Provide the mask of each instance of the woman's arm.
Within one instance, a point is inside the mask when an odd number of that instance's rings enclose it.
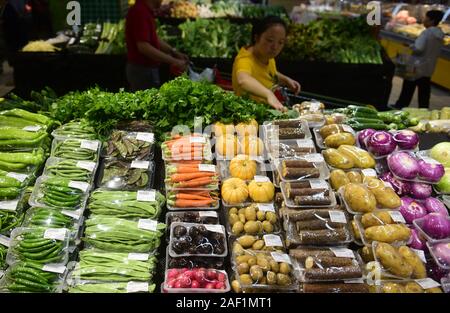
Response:
[[[286,109],[276,97],[273,92],[260,83],[259,81],[252,77],[249,73],[245,72],[237,72],[237,82],[240,87],[246,91],[247,91],[253,95],[266,99],[267,103],[277,110],[285,111]]]
[[[296,81],[283,74],[279,72],[277,72],[277,75],[278,79],[282,84],[287,86],[290,90],[296,94],[298,94],[299,93],[301,88],[300,84]]]
[[[174,65],[183,70],[187,67],[186,61],[172,57],[172,56],[158,49],[153,46],[148,42],[144,41],[139,41],[141,42],[137,42],[137,47],[139,52],[149,58],[156,61],[170,64]]]
[[[188,61],[189,59],[189,57],[185,54],[182,53],[178,51],[174,48],[169,45],[168,43],[161,39],[159,39],[160,47],[161,50],[166,53],[169,54],[173,55],[174,57],[178,59],[182,59]]]

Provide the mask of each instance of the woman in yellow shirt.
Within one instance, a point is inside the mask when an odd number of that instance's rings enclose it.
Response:
[[[252,32],[252,45],[241,48],[234,61],[232,75],[232,81],[233,89],[238,96],[248,95],[253,99],[260,102],[266,102],[277,110],[285,111],[286,109],[277,98],[271,89],[276,85],[285,85],[297,95],[300,90],[300,84],[296,81],[284,75],[277,71],[275,62],[275,58],[280,53],[284,46],[286,39],[287,28],[285,23],[281,18],[273,16],[269,16],[254,24]]]

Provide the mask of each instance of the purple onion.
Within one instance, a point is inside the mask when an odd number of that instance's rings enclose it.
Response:
[[[396,148],[396,144],[393,138],[392,134],[386,131],[377,131],[367,138],[366,141],[367,150],[371,153],[376,156],[385,156],[393,152]]]
[[[440,201],[437,199],[432,197],[428,197],[424,202],[424,205],[428,213],[436,213],[440,214],[444,216],[449,216],[448,211],[444,204]]]
[[[450,220],[446,217],[440,214],[436,213],[430,213],[423,218],[422,230],[433,239],[444,239],[450,236]]]
[[[360,145],[361,148],[366,149],[366,139],[374,133],[377,131],[374,129],[369,128],[363,130],[358,133],[358,141]]]
[[[445,265],[450,265],[450,242],[442,242],[444,243],[439,243],[435,244],[431,250],[432,250],[436,258],[442,263],[447,264]]]
[[[426,216],[427,212],[425,208],[419,203],[413,199],[409,197],[402,197],[401,200],[400,212],[404,218],[407,223],[410,224],[416,219],[422,218]]]
[[[421,239],[418,232],[415,228],[411,228],[411,241],[409,245],[411,248],[419,250],[425,250],[426,248],[425,242],[422,240]]]
[[[419,142],[419,136],[414,132],[410,130],[400,130],[394,134],[393,138],[396,143],[400,149],[405,150],[414,150],[417,146]]]
[[[419,169],[418,173],[420,178],[427,181],[432,182],[437,182],[441,179],[444,174],[445,170],[442,164],[438,163],[434,164],[435,163],[428,163],[421,159],[418,162]]]
[[[396,152],[388,157],[387,160],[389,168],[393,174],[402,179],[412,179],[416,178],[417,174],[418,174],[419,170],[418,162],[416,160],[413,156],[406,152]]]
[[[391,172],[386,172],[380,175],[380,179],[386,182],[389,182],[393,188],[396,193],[400,196],[409,195],[410,189],[410,185],[408,182],[404,182],[397,179],[394,176]]]
[[[432,188],[431,185],[422,183],[417,183],[415,182],[410,184],[410,192],[411,196],[417,199],[425,199],[431,196],[432,192]]]

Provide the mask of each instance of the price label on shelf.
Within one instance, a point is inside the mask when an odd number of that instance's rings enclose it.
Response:
[[[198,143],[205,144],[206,142],[206,138],[202,136],[192,136],[190,137],[190,141],[191,145],[193,143]]]
[[[255,175],[254,177],[254,181],[258,183],[266,182],[270,182],[270,181],[269,177],[260,175]]]
[[[10,245],[10,240],[11,240],[10,238],[3,235],[0,235],[0,244],[2,244],[4,246],[9,247]]]
[[[427,263],[427,262],[424,251],[422,250],[415,249],[411,248],[411,249],[415,254],[416,252],[417,257],[418,255],[419,257],[423,263]]]
[[[82,209],[79,209],[74,211],[68,210],[62,210],[61,213],[65,215],[75,219],[77,220],[81,217],[82,211]]]
[[[275,212],[274,204],[272,203],[263,204],[259,203],[261,204],[257,204],[258,210],[265,212]]]
[[[99,143],[98,141],[88,140],[81,140],[81,144],[80,146],[81,148],[90,150],[97,151]]]
[[[405,224],[406,222],[402,214],[398,211],[389,211],[389,213],[393,221],[396,222]]]
[[[224,234],[224,231],[221,225],[216,224],[212,224],[210,225],[206,224],[204,225],[206,229],[212,232],[215,232]]]
[[[133,168],[144,169],[148,169],[150,164],[150,162],[149,161],[135,160],[131,163],[130,167]]]
[[[353,251],[347,248],[344,248],[334,247],[329,249],[334,253],[336,257],[347,258],[355,258]]]
[[[137,192],[137,201],[152,202],[156,201],[156,191],[154,190],[140,190],[138,191]]]
[[[423,279],[416,279],[415,282],[420,285],[423,289],[429,289],[438,287],[442,286],[439,283],[430,278],[427,278]]]
[[[15,211],[16,211],[18,204],[18,200],[13,200],[11,201],[0,201],[0,210]]]
[[[266,234],[268,235],[264,235],[263,238],[266,247],[283,247],[283,244],[281,239],[280,236],[271,234]]]
[[[271,255],[273,259],[277,262],[288,263],[288,264],[292,264],[291,260],[289,256],[289,255],[283,253],[275,252],[271,252]]]
[[[362,174],[366,177],[377,177],[377,174],[375,170],[371,168],[367,169],[365,169],[361,170]]]
[[[66,271],[66,266],[61,264],[45,264],[42,268],[43,271],[62,274]]]
[[[317,153],[313,153],[315,154],[308,154],[303,156],[304,159],[309,162],[318,163],[324,162],[324,159],[322,155]]]
[[[136,136],[136,139],[142,141],[152,143],[154,142],[154,134],[152,133],[142,132],[138,132]]]
[[[23,182],[27,179],[28,175],[19,173],[11,172],[10,172],[5,175],[12,178],[13,178],[19,181],[19,182]]]
[[[329,211],[330,220],[335,223],[342,223],[346,224],[347,222],[347,220],[344,212],[336,210],[333,210]]]
[[[42,127],[38,125],[29,125],[31,126],[27,126],[23,128],[23,130],[31,132],[39,132],[37,131],[41,130]]]
[[[149,257],[149,254],[147,253],[129,253],[127,258],[129,259],[127,260],[147,261],[148,261]]]
[[[142,292],[148,292],[149,288],[149,284],[146,282],[128,282],[127,285],[127,293]]]
[[[90,171],[88,172],[93,172],[95,168],[96,164],[95,162],[87,161],[79,161],[76,163],[76,167],[84,169]]]
[[[157,226],[158,222],[156,220],[146,219],[139,219],[138,224],[138,228],[146,230],[155,231],[157,230]]]
[[[200,164],[198,165],[199,171],[210,172],[216,172],[216,168],[215,165],[211,164]]]
[[[198,213],[200,217],[211,217],[216,218],[218,217],[217,212],[213,211],[199,211],[199,213]]]
[[[352,133],[354,132],[353,130],[349,125],[341,124],[342,128],[344,132]]]
[[[52,239],[62,241],[64,241],[66,237],[67,231],[67,229],[63,228],[49,228],[45,230],[44,235],[44,239]]]
[[[78,181],[70,181],[68,186],[72,188],[78,189],[86,193],[90,186],[89,183]]]
[[[310,187],[313,189],[329,189],[327,182],[324,180],[318,179],[314,179],[309,181]]]
[[[297,146],[300,148],[314,148],[314,144],[312,140],[308,139],[298,139],[297,142]]]

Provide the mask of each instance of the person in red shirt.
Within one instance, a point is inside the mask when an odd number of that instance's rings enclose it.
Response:
[[[159,67],[162,63],[167,63],[183,71],[187,68],[188,62],[188,57],[184,54],[177,51],[164,41],[158,38],[156,31],[156,22],[154,13],[161,5],[162,0],[136,0],[136,4],[129,9],[126,19],[126,27],[125,31],[127,48],[127,66],[126,71],[127,79],[133,91],[146,89],[160,86]]]

